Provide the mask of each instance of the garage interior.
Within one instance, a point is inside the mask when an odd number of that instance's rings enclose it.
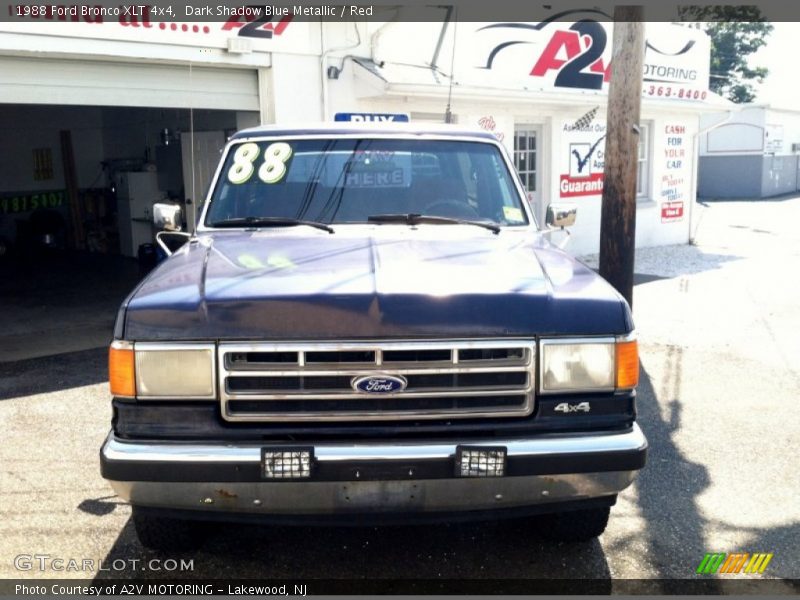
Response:
[[[196,202],[202,200],[227,137],[238,129],[258,122],[257,111],[147,107],[28,104],[0,104],[0,265],[0,363],[102,347],[108,344],[117,307],[138,281],[160,258],[153,241],[152,204],[167,201],[180,204],[190,230]]]

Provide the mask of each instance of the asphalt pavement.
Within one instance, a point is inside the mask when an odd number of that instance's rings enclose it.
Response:
[[[800,368],[800,197],[770,201],[710,203],[703,208],[695,245],[639,250],[633,312],[640,338],[641,374],[638,402],[640,424],[651,442],[649,464],[632,487],[621,495],[607,531],[600,539],[584,544],[556,544],[540,539],[527,521],[392,527],[305,528],[216,525],[199,552],[171,557],[193,560],[191,573],[168,573],[173,577],[287,579],[310,578],[467,580],[472,579],[607,579],[610,592],[626,579],[654,579],[658,590],[670,579],[692,577],[705,552],[774,552],[765,577],[800,578],[800,504],[797,500]],[[141,565],[166,556],[141,548],[132,529],[129,506],[117,499],[99,475],[98,450],[108,430],[111,415],[105,369],[104,346],[0,364],[0,578],[31,577],[87,578],[82,571],[20,570],[18,556],[34,555],[95,560],[122,566],[98,577],[160,577],[167,573],[140,571]]]

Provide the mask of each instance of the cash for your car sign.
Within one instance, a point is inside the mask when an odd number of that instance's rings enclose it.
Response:
[[[669,122],[664,126],[663,133],[666,137],[666,145],[663,158],[664,162],[660,193],[661,199],[661,223],[677,222],[683,220],[684,214],[684,202],[687,191],[686,187],[691,175],[691,156],[687,155],[687,146],[689,138],[685,124]]]
[[[560,197],[567,198],[582,196],[594,196],[602,194],[604,176],[603,176],[605,156],[604,151],[605,147],[606,125],[604,121],[594,120],[590,124],[581,126],[573,121],[565,121],[562,125],[562,157],[559,187]]]

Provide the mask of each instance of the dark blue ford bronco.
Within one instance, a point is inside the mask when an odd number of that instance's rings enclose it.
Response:
[[[587,540],[604,532],[611,506],[645,463],[647,442],[635,421],[635,388],[640,364],[629,305],[605,281],[550,242],[551,232],[575,222],[574,206],[550,205],[544,227],[538,226],[507,153],[492,135],[449,127],[338,124],[306,128],[266,127],[239,132],[228,143],[193,234],[180,233],[180,209],[167,204],[153,207],[161,244],[185,242],[132,292],[119,311],[109,360],[114,426],[101,450],[101,470],[119,496],[132,504],[135,528],[143,545],[164,549],[186,547],[199,542],[198,520],[226,519],[309,523],[511,517],[528,517],[544,536],[564,540]]]

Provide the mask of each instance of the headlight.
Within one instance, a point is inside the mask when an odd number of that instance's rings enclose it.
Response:
[[[111,390],[113,395],[145,399],[170,398],[211,399],[216,397],[214,384],[215,376],[214,344],[178,344],[114,342],[111,347],[109,363]]]
[[[542,392],[597,391],[611,391],[615,389],[632,389],[638,382],[638,350],[636,341],[629,336],[620,339],[610,338],[584,339],[579,340],[561,339],[541,340],[540,384]]]

